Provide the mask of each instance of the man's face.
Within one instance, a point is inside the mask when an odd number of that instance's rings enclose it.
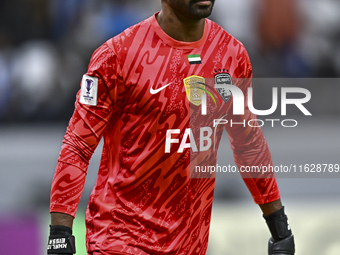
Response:
[[[173,9],[181,14],[186,17],[192,19],[200,19],[208,17],[211,14],[215,0],[166,0],[167,2]]]

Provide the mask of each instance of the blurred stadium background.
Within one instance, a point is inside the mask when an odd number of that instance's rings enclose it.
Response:
[[[160,0],[127,0],[123,1],[107,0],[1,0],[0,5],[0,231],[0,254],[45,255],[49,218],[48,206],[51,181],[66,125],[72,113],[74,100],[82,74],[86,72],[88,61],[95,48],[124,29],[150,16],[160,8]],[[214,11],[211,18],[244,43],[252,60],[255,77],[278,78],[314,78],[313,83],[305,87],[312,92],[312,99],[307,108],[312,112],[313,117],[306,117],[297,111],[290,114],[300,122],[296,128],[271,127],[265,126],[263,130],[269,144],[275,164],[305,164],[316,163],[339,164],[340,140],[339,132],[340,120],[339,86],[340,66],[340,2],[333,0],[287,0],[283,1],[261,0],[216,0]],[[340,225],[338,217],[340,210],[340,178],[314,178],[311,174],[303,178],[278,178],[283,202],[296,238],[297,254],[340,255]],[[223,174],[217,176],[209,249],[208,255],[266,255],[269,232],[261,216],[260,210],[253,202],[241,178],[229,178]],[[77,238],[77,255],[86,254],[84,246],[84,212],[90,191],[95,181],[100,154],[98,148],[90,164],[85,190],[79,207],[75,224],[75,234]],[[254,87],[254,99],[256,108],[267,109],[269,104],[262,99],[271,92],[268,88]],[[219,165],[233,163],[228,141],[224,135],[219,152]]]

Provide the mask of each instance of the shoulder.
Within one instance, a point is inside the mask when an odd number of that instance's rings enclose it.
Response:
[[[134,42],[138,41],[138,37],[141,33],[144,37],[146,32],[142,32],[146,30],[150,27],[149,19],[146,19],[126,29],[121,33],[112,38],[105,42],[106,45],[113,51],[117,54],[119,55],[124,53]]]
[[[238,77],[243,77],[250,78],[252,75],[252,68],[249,56],[247,51],[245,47],[242,42],[237,39],[225,30],[219,25],[213,21],[207,19],[207,23],[209,27],[209,34],[207,40],[213,42],[213,40],[216,48],[217,46],[220,52],[221,50],[221,55],[227,56],[227,60],[231,57],[235,70],[234,74]]]
[[[245,50],[245,48],[242,42],[237,39],[218,24],[213,21],[209,19],[206,19],[209,30],[208,40],[212,40],[216,37],[220,38],[220,40],[236,47],[242,50]]]
[[[111,38],[98,47],[93,53],[91,59],[89,67],[96,69],[96,67],[105,65],[109,62],[113,60],[118,61],[124,56],[124,52],[129,46],[133,40],[136,34],[140,28],[148,25],[147,19],[141,22],[130,27],[126,29],[121,33]]]
[[[106,42],[105,43],[98,47],[93,53],[91,57],[90,62],[88,66],[88,72],[92,71],[93,72],[97,70],[106,69],[110,68],[114,63],[116,60],[116,54],[113,49],[110,48]]]

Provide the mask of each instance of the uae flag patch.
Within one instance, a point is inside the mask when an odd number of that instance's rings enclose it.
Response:
[[[196,54],[192,55],[188,55],[188,59],[190,64],[200,64],[202,63],[201,58],[199,54]]]

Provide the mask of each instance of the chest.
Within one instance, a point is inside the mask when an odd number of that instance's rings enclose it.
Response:
[[[214,50],[206,50],[202,49],[194,50],[186,50],[169,47],[159,47],[156,52],[149,51],[141,52],[132,59],[130,59],[131,65],[129,69],[126,73],[125,86],[128,92],[125,101],[126,103],[123,112],[133,114],[142,114],[153,113],[161,111],[165,114],[175,114],[183,115],[192,108],[199,107],[202,103],[202,95],[207,94],[207,104],[213,103],[216,105],[217,96],[214,85],[220,77],[233,77],[238,65],[237,59],[225,49],[222,51],[218,47]]]

